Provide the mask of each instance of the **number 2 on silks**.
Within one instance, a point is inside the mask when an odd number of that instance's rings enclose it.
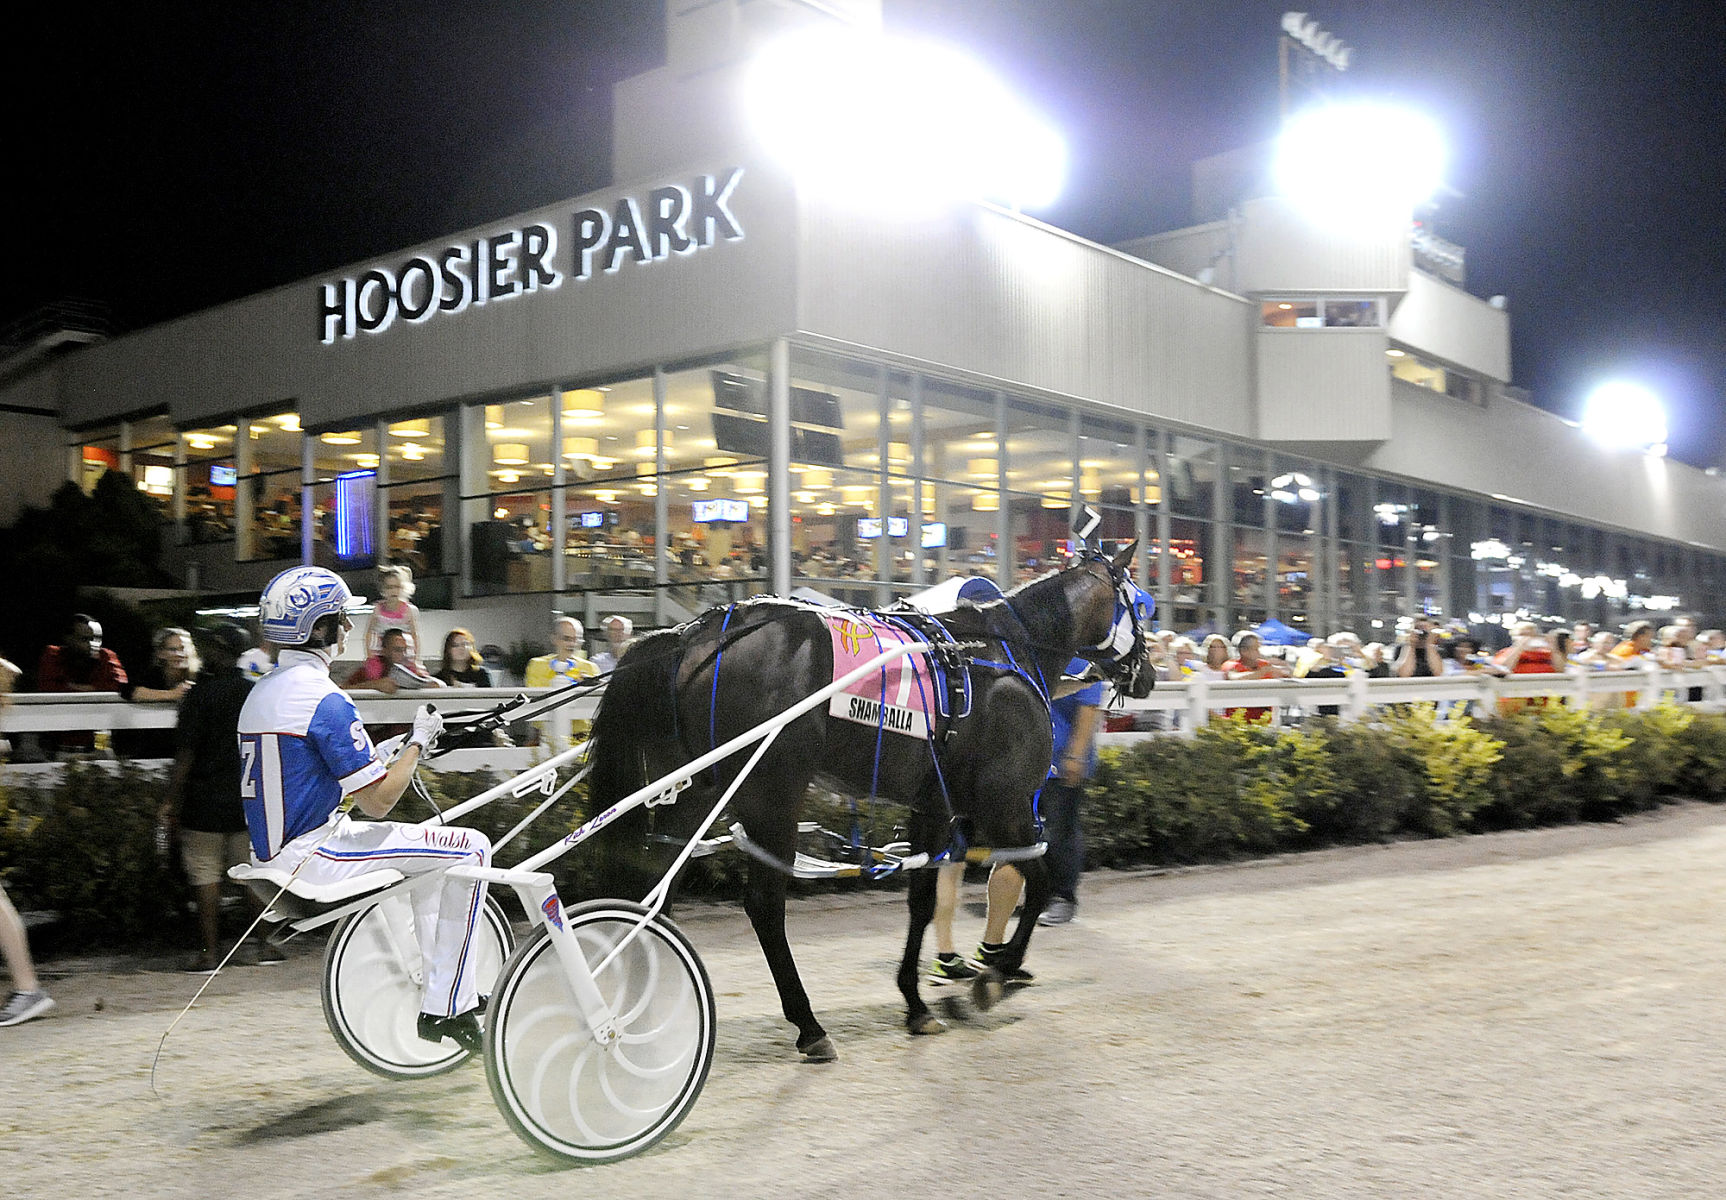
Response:
[[[239,745],[242,760],[241,799],[255,799],[258,794],[258,783],[257,774],[259,769],[258,754],[258,742],[248,738],[241,738]]]

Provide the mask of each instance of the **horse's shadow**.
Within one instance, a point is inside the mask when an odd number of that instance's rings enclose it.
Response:
[[[792,1044],[793,1034],[783,1017],[768,1015],[731,1019],[720,1016],[721,1037],[715,1053],[715,1070],[779,1064],[814,1067],[826,1064],[798,1063]],[[923,1040],[907,1031],[903,1004],[886,1001],[873,1005],[821,1011],[820,1018],[841,1049],[839,1063],[844,1063],[847,1050],[875,1052],[883,1042]],[[999,1004],[987,1012],[975,1008],[968,988],[952,988],[937,1001],[951,1033],[962,1027],[967,1031],[985,1034],[1017,1024],[1026,1015]]]

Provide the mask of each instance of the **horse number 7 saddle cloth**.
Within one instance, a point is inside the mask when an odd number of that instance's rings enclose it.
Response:
[[[830,699],[829,712],[832,717],[877,727],[887,732],[925,739],[930,736],[931,708],[936,718],[950,716],[952,707],[968,707],[968,679],[964,679],[958,706],[947,694],[950,673],[938,666],[932,670],[929,656],[915,652],[883,665],[876,674],[867,675]],[[921,641],[951,640],[933,620],[927,632],[900,618],[883,618],[873,613],[855,611],[820,613],[831,634],[835,681],[895,646]]]

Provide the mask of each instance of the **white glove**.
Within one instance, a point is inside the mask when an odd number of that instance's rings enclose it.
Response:
[[[444,728],[444,720],[430,703],[421,707],[415,715],[413,729],[408,739],[408,745],[420,745],[422,756],[431,753]]]

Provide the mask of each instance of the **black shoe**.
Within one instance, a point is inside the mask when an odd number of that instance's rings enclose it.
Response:
[[[455,1042],[470,1054],[481,1054],[483,1046],[483,1032],[474,1010],[458,1015],[443,1017],[421,1012],[418,1017],[417,1034],[420,1039],[430,1042],[437,1042],[447,1039]]]

